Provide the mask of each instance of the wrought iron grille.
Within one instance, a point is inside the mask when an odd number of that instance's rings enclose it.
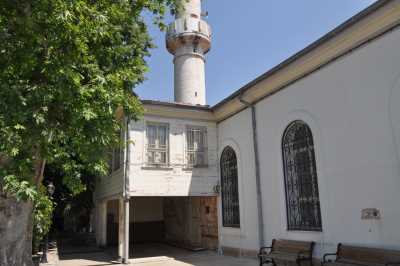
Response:
[[[317,231],[322,231],[322,227],[318,186],[315,158],[313,139],[312,133],[308,125],[301,121],[294,121],[289,125],[285,131],[282,142],[282,146],[284,169],[286,197],[287,216],[288,230]]]
[[[221,187],[222,205],[223,227],[240,227],[239,197],[238,188],[238,181],[237,160],[236,155],[233,149],[229,146],[224,149],[222,153],[220,162],[221,174]]]
[[[164,124],[148,124],[146,132],[147,138],[147,144],[146,148],[147,158],[147,165],[168,165],[168,126]]]
[[[187,145],[187,163],[189,167],[202,167],[207,166],[207,131],[205,127],[196,127],[188,126],[186,131]]]

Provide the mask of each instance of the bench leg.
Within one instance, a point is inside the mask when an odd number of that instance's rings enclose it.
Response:
[[[261,256],[259,257],[260,263],[259,265],[262,266],[265,264],[273,263],[272,264],[274,265],[272,266],[276,266],[275,262],[271,259],[265,259]]]

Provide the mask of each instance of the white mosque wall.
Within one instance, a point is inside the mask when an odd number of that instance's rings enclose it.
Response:
[[[131,139],[134,143],[131,150],[130,175],[130,196],[210,196],[215,195],[215,187],[218,183],[217,146],[217,135],[216,124],[211,122],[181,119],[177,119],[145,115],[143,120],[131,123],[130,127]],[[159,168],[148,166],[146,162],[146,124],[150,122],[168,124],[169,132],[169,164],[165,167],[159,167]],[[206,167],[189,169],[186,163],[186,130],[187,126],[199,126],[207,128],[208,164]]]
[[[228,146],[234,149],[237,158],[238,168],[239,199],[240,211],[240,228],[222,227],[221,198],[219,201],[219,237],[220,245],[224,251],[232,248],[239,251],[235,253],[244,254],[248,251],[252,251],[257,250],[259,246],[258,241],[258,225],[257,214],[256,187],[253,144],[251,118],[251,110],[247,109],[224,121],[218,124],[218,136],[219,158],[223,150]]]
[[[256,112],[264,223],[265,232],[264,236],[266,245],[270,244],[273,238],[281,238],[303,240],[313,240],[317,243],[315,255],[320,256],[323,252],[334,251],[338,242],[400,249],[400,158],[400,30],[397,29],[339,59],[273,95],[262,100],[256,104]],[[289,122],[301,119],[309,125],[313,132],[322,220],[322,232],[287,231],[284,179],[282,160],[281,142],[283,133]],[[251,128],[251,110],[247,109],[218,124],[218,134],[219,152],[226,145],[232,145],[238,156],[241,225],[241,229],[220,228],[220,245],[248,250],[258,249],[257,207]],[[377,220],[361,220],[361,210],[367,208],[378,208],[382,217]]]

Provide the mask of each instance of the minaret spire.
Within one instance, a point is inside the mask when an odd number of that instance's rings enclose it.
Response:
[[[166,43],[168,51],[174,55],[174,94],[175,102],[191,104],[195,104],[206,105],[205,75],[205,54],[210,50],[211,44],[211,30],[209,25],[205,21],[201,19],[201,0],[182,0],[184,7],[182,11],[177,13],[175,21],[169,25],[166,37]]]

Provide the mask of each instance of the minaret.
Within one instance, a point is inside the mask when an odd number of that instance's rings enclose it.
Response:
[[[206,105],[205,84],[205,54],[210,50],[211,44],[211,30],[209,26],[205,21],[201,19],[201,0],[182,0],[184,8],[181,12],[177,13],[175,21],[169,25],[166,37],[166,45],[169,52],[174,55],[174,94],[175,102],[180,103]]]

